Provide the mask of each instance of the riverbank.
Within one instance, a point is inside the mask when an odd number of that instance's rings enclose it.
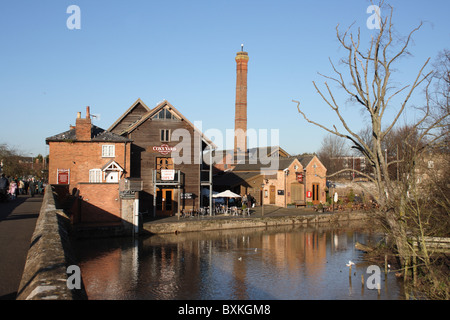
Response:
[[[330,223],[334,224],[346,221],[371,219],[371,213],[351,211],[353,212],[336,212],[318,213],[311,209],[307,208],[283,208],[272,206],[264,206],[264,213],[261,207],[257,207],[252,209],[250,216],[234,216],[226,215],[185,217],[180,219],[176,216],[146,221],[143,224],[143,232],[151,235],[156,234],[163,234],[187,232],[206,231],[221,230],[243,228],[252,228],[287,225],[313,225],[323,223]]]

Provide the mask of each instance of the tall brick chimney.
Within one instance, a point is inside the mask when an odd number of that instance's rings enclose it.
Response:
[[[243,51],[243,44],[241,47],[241,51],[237,53],[235,58],[236,62],[236,91],[235,114],[235,126],[234,149],[234,155],[235,159],[242,159],[247,153],[247,83],[248,61],[249,60],[248,53]]]
[[[89,105],[86,109],[86,117],[85,119],[81,118],[81,112],[78,112],[76,122],[76,128],[75,126],[76,134],[76,139],[80,141],[90,141],[91,139],[91,122],[90,113],[90,109]]]

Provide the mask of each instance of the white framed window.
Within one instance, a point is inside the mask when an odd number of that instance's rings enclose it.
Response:
[[[102,145],[102,157],[115,157],[115,145]]]
[[[89,182],[92,183],[101,183],[102,181],[102,170],[100,169],[93,169],[89,170]]]

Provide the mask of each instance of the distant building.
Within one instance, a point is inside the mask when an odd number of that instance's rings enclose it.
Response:
[[[220,191],[228,189],[241,195],[245,194],[249,194],[256,200],[256,204],[261,205],[261,198],[264,204],[269,204],[284,207],[289,204],[302,205],[306,205],[309,201],[313,204],[326,203],[326,169],[315,155],[310,156],[279,158],[277,167],[273,170],[265,170],[270,166],[259,163],[255,164],[246,163],[237,165],[231,170],[214,176],[214,186],[215,190]]]
[[[373,172],[369,172],[366,162],[367,162],[366,158],[362,156],[342,156],[340,157],[332,158],[329,160],[335,162],[334,166],[337,171],[345,169],[350,169],[358,171],[366,174],[370,174]],[[345,171],[333,177],[333,179],[340,178],[345,178],[351,180],[362,176],[355,172]]]

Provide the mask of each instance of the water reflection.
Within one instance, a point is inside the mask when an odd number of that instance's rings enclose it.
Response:
[[[394,275],[388,274],[387,279],[382,275],[382,289],[379,296],[377,290],[370,290],[361,285],[361,274],[367,280],[366,268],[370,264],[362,260],[362,253],[354,249],[355,242],[369,243],[377,241],[377,235],[363,229],[351,226],[337,229],[325,228],[283,227],[263,229],[245,229],[172,235],[156,236],[141,240],[123,239],[109,239],[81,241],[76,245],[84,282],[89,299],[186,299],[190,300],[213,299],[235,300],[260,299],[403,299],[402,289]],[[350,276],[346,264],[350,259],[356,263]]]

